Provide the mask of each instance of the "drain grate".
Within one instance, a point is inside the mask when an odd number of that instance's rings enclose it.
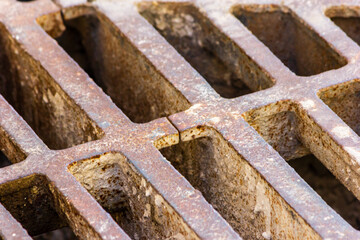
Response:
[[[45,0],[0,0],[0,238],[7,239],[305,239],[360,239],[360,171],[359,104],[360,100],[359,59],[359,2],[355,1],[263,1],[241,0],[212,1],[206,0],[183,1]]]

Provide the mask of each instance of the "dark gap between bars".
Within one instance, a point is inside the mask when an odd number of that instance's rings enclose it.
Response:
[[[166,202],[159,204],[158,193],[136,170],[125,156],[118,153],[106,153],[100,156],[80,161],[69,165],[68,170],[77,180],[92,196],[128,235],[131,239],[171,239],[179,233],[182,233],[186,223],[177,218],[178,214],[169,208]],[[192,232],[187,230],[185,239],[195,238]],[[87,181],[90,177],[93,181]]]
[[[65,228],[58,229],[48,232],[38,235],[33,237],[34,240],[74,240],[78,239],[74,234],[71,229],[72,228],[67,227],[63,227]]]
[[[67,223],[59,215],[55,206],[55,199],[49,187],[49,181],[44,175],[35,175],[35,174],[0,185],[0,202],[27,231],[34,239],[41,240],[49,239],[68,240],[75,240],[76,238],[70,227],[66,227]],[[64,238],[55,238],[62,236]]]
[[[4,25],[0,23],[0,93],[45,143],[50,149],[62,149],[100,138],[103,133],[88,117],[68,96],[57,84],[56,82],[41,65],[40,62],[34,60],[14,38]]]
[[[10,160],[4,155],[2,151],[0,151],[0,168],[8,166],[12,164]]]
[[[138,5],[139,12],[185,59],[195,69],[202,75],[218,94],[225,98],[233,98],[271,87],[274,83],[249,57],[224,34],[218,29],[195,7],[191,4],[185,3],[164,3],[160,2],[150,3],[143,2]]]
[[[241,5],[233,8],[233,14],[261,41],[293,72],[297,75],[302,76],[309,76],[318,74],[330,70],[339,68],[347,64],[346,59],[338,54],[330,45],[300,19],[289,9],[280,7],[276,5]]]
[[[293,167],[300,176],[320,195],[322,199],[353,227],[358,230],[360,230],[360,203],[358,199],[324,166],[314,155],[309,155],[304,157],[296,159],[291,160],[287,163]]]
[[[352,39],[359,45],[360,45],[360,17],[331,17],[331,20],[338,26]]]
[[[148,61],[132,44],[126,37],[121,34],[119,29],[106,19],[95,14],[87,14],[71,19],[63,19],[66,29],[61,36],[55,39],[59,44],[102,89],[125,114],[132,121],[138,123],[144,123],[161,117],[165,117],[177,112],[185,111],[190,106],[188,102],[180,92],[175,89]]]

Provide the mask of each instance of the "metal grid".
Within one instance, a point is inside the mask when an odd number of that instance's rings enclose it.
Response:
[[[40,233],[67,226],[81,239],[344,239],[359,239],[360,233],[335,212],[287,163],[312,153],[359,199],[360,147],[358,118],[359,96],[359,47],[356,43],[355,23],[360,15],[359,1],[280,1],[252,0],[144,2],[101,0],[87,2],[83,0],[38,0],[30,1],[0,0],[0,88],[2,95],[0,102],[1,150],[13,164],[0,169],[0,236],[6,239],[27,239]]]

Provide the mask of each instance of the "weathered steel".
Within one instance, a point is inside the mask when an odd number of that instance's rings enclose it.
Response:
[[[0,155],[0,161],[7,165],[6,156],[13,164],[0,168],[0,237],[7,239],[25,239],[68,225],[79,239],[352,239],[360,239],[360,233],[332,209],[288,164],[311,153],[325,165],[353,194],[354,213],[349,218],[351,223],[359,221],[360,177],[359,101],[360,79],[358,35],[354,26],[360,16],[360,1],[320,0],[315,1],[245,0],[142,1],[122,0],[36,0],[30,1],[0,0],[0,146],[4,156]]]

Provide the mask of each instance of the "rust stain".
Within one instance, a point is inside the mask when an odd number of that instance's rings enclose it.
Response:
[[[360,99],[359,36],[356,32],[360,11],[355,0],[346,1],[346,5],[334,0],[265,1],[233,0],[220,1],[198,0],[188,1],[36,0],[30,1],[0,0],[0,151],[0,236],[5,239],[23,239],[66,226],[79,238],[92,239],[360,239],[358,230],[360,187],[359,107]],[[319,160],[339,181],[356,213],[340,215],[314,191],[315,187],[298,171],[294,162],[310,155]]]

